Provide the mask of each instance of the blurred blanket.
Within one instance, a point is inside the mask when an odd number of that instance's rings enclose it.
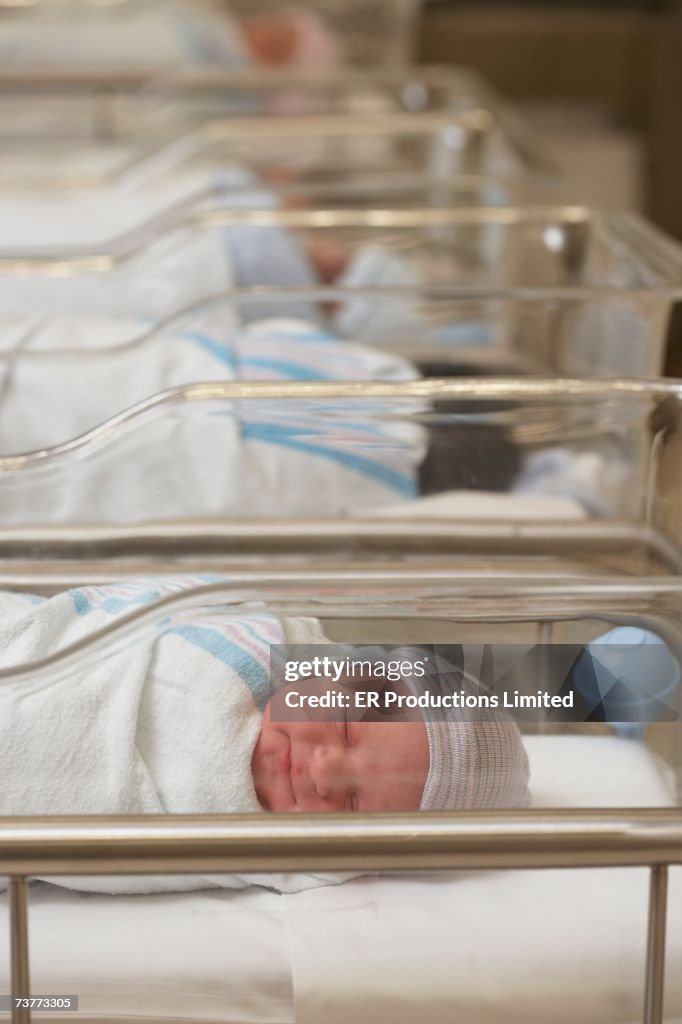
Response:
[[[418,376],[410,363],[397,356],[342,340],[306,321],[270,319],[241,328],[234,326],[224,305],[216,316],[195,317],[191,329],[157,330],[140,320],[76,315],[50,318],[28,317],[0,318],[0,455],[49,448],[77,437],[145,399],[169,389],[202,381],[313,381],[410,380]]]
[[[97,426],[97,430],[61,452],[4,465],[0,480],[0,519],[5,526],[38,523],[128,523],[164,519],[231,519],[341,516],[354,509],[417,496],[417,469],[424,456],[425,431],[404,416],[416,410],[414,400],[403,402],[399,411],[390,400],[248,400],[205,395],[195,400],[193,392],[172,393],[122,414],[131,404],[174,384],[260,378],[278,381],[411,379],[415,370],[398,358],[341,342],[308,324],[278,321],[251,328],[232,346],[201,332],[124,353],[114,348],[98,366],[102,353],[92,352],[92,362],[78,350],[67,373],[68,359],[16,359],[5,362],[4,396],[0,406],[1,443],[6,452],[26,451],[26,445],[74,439],[79,430]],[[105,417],[121,413],[114,422]]]
[[[62,241],[51,247],[51,253],[76,261],[69,264],[59,262],[47,273],[42,264],[25,263],[19,272],[0,275],[0,313],[47,316],[72,313],[140,317],[160,322],[198,303],[238,288],[269,286],[281,288],[310,287],[319,283],[301,244],[292,233],[273,225],[252,226],[236,223],[219,226],[198,226],[181,218],[162,225],[141,224],[139,232],[104,245],[106,256],[98,256],[98,249],[80,254]],[[235,194],[232,199],[234,206],[263,205],[252,193]],[[47,247],[41,245],[39,255],[49,255]],[[27,253],[25,242],[17,251]]]
[[[184,64],[216,62],[236,68],[249,64],[249,50],[236,22],[225,14],[219,15],[202,5],[172,0],[163,4],[127,4],[120,10],[108,11],[108,4],[101,7],[82,5],[42,4],[37,11],[12,13],[0,23],[0,60],[5,67],[64,68],[91,67],[162,69]]]

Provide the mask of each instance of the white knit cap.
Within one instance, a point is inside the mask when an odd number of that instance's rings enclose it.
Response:
[[[461,708],[422,713],[429,743],[430,765],[420,806],[424,810],[477,810],[525,807],[530,803],[528,759],[518,727],[508,715],[494,708]],[[485,694],[486,690],[477,680],[438,657],[436,670],[421,678],[404,677],[404,682],[414,695],[448,693],[456,689],[470,695]],[[420,656],[416,649],[403,649],[392,654],[414,660]]]

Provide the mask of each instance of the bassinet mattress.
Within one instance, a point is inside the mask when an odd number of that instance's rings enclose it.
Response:
[[[259,890],[137,897],[106,897],[71,893],[43,884],[31,889],[32,990],[36,993],[80,993],[80,1018],[93,1015],[204,1019],[232,1024],[346,1022],[354,1017],[365,1024],[473,1022],[625,1024],[638,1019],[642,1000],[648,872],[642,869],[372,877],[285,897]],[[613,737],[550,737],[526,737],[536,803],[547,806],[669,806],[670,784],[642,745]],[[667,995],[668,1020],[682,1016],[682,869],[671,870]],[[6,901],[3,896],[0,932],[0,991],[8,992]]]

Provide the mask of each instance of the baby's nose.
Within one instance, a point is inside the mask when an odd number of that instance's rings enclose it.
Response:
[[[309,765],[310,777],[320,798],[327,801],[344,802],[349,785],[349,763],[344,751],[331,746],[317,746],[313,752]]]

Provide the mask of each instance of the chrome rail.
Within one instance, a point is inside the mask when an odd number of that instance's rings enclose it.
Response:
[[[534,869],[648,867],[651,871],[643,1024],[662,1024],[664,1008],[665,950],[668,865],[682,865],[682,813],[681,809],[634,810],[562,811],[397,815],[174,816],[89,818],[17,818],[0,820],[0,874],[10,878],[10,915],[13,998],[29,994],[29,964],[27,879],[32,876],[70,876],[88,874],[215,874],[240,872],[518,870]],[[31,1010],[15,1007],[11,1024],[31,1024]]]

